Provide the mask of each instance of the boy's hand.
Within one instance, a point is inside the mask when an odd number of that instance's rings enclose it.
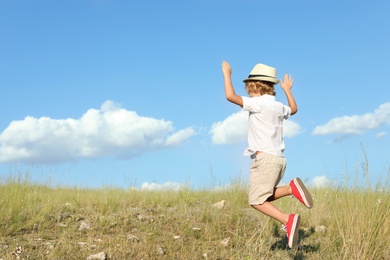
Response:
[[[291,89],[293,85],[293,81],[294,81],[291,75],[289,75],[285,74],[284,77],[284,83],[281,79],[280,81],[281,87],[285,92],[291,90]]]
[[[222,71],[224,76],[231,76],[231,68],[228,62],[224,61],[222,63]]]
[[[291,91],[291,90],[293,83],[293,79],[291,75],[289,75],[285,74],[284,79],[284,81],[280,80],[280,84],[286,95],[289,106],[291,109],[291,115],[294,115],[298,110],[298,108],[295,100]]]

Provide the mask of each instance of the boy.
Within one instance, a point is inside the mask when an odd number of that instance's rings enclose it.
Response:
[[[291,91],[293,80],[292,76],[284,75],[284,81],[280,80],[281,87],[287,98],[288,106],[276,101],[275,96],[274,85],[280,83],[276,76],[276,69],[262,64],[257,64],[252,70],[248,78],[243,80],[249,97],[243,97],[236,95],[232,84],[231,75],[231,69],[229,63],[223,61],[222,66],[222,70],[224,78],[224,87],[227,100],[240,106],[245,111],[249,111],[248,128],[248,146],[243,155],[251,156],[252,162],[250,171],[249,186],[249,204],[255,209],[279,221],[286,227],[288,241],[288,245],[291,249],[296,246],[298,239],[298,233],[300,221],[300,216],[297,214],[287,214],[283,212],[276,207],[271,202],[285,196],[292,195],[310,209],[313,205],[312,197],[300,179],[296,178],[290,182],[290,185],[280,187],[276,187],[282,178],[286,168],[286,160],[283,154],[284,149],[283,132],[283,121],[298,111],[297,105]]]

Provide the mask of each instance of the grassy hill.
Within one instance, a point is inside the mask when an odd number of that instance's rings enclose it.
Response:
[[[311,189],[315,204],[312,210],[307,209],[295,199],[287,197],[277,201],[277,205],[285,212],[298,213],[302,215],[299,248],[291,250],[286,249],[286,236],[279,223],[261,214],[247,205],[247,186],[238,182],[232,184],[230,188],[221,190],[142,191],[108,188],[95,189],[55,188],[33,184],[22,178],[14,180],[3,181],[0,186],[0,259],[211,259],[390,259],[390,193],[388,188],[383,189],[355,187],[351,189],[347,187]],[[216,202],[221,202],[221,207],[214,206]]]

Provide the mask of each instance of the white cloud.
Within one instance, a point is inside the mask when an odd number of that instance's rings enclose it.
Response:
[[[290,137],[290,138],[295,136],[303,132],[299,124],[291,120],[286,120],[284,123],[284,136],[286,137]]]
[[[197,132],[192,128],[175,131],[172,122],[148,117],[139,116],[136,112],[127,110],[120,107],[112,101],[107,101],[98,109],[89,109],[80,119],[54,119],[46,117],[36,118],[28,116],[24,120],[14,121],[0,134],[0,162],[23,162],[46,163],[55,163],[76,160],[82,158],[94,158],[108,156],[114,156],[124,158],[130,158],[154,150],[163,149],[179,145]]]
[[[347,135],[358,135],[363,133],[368,130],[377,128],[384,125],[390,124],[390,103],[384,103],[377,109],[372,113],[368,113],[361,115],[357,115],[337,117],[332,119],[327,123],[323,125],[318,126],[313,130],[313,134],[316,135],[342,134]]]
[[[315,188],[330,187],[332,183],[326,176],[319,176],[315,177],[312,181],[312,186]]]
[[[191,127],[184,129],[177,132],[168,137],[166,141],[166,144],[170,146],[171,145],[178,145],[182,143],[183,141],[196,134],[196,131]]]
[[[247,124],[248,112],[241,111],[231,115],[224,120],[216,123],[212,124],[210,132],[212,136],[212,143],[217,144],[228,144],[242,141],[246,140],[247,136]]]
[[[247,137],[247,129],[248,111],[241,111],[231,115],[224,120],[216,123],[212,124],[211,128],[210,133],[212,137],[212,143],[217,144],[229,144],[239,142],[246,141]],[[286,120],[284,123],[284,137],[293,137],[302,132],[301,127],[296,123],[290,120]]]
[[[141,190],[148,191],[155,190],[160,191],[162,190],[167,191],[176,191],[181,190],[187,188],[187,186],[183,184],[172,182],[167,182],[160,184],[152,182],[154,183],[152,183],[144,182],[141,186]]]
[[[381,138],[386,135],[387,135],[387,132],[383,132],[385,131],[377,133],[375,137],[377,138]]]

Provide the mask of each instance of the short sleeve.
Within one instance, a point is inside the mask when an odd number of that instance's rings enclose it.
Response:
[[[244,96],[242,96],[243,104],[243,105],[242,109],[248,111],[248,109],[249,103],[248,105],[249,101],[249,98]]]
[[[285,106],[284,104],[284,110],[283,108],[284,112],[284,119],[288,119],[291,115],[291,108],[289,106]]]
[[[256,100],[254,98],[250,98],[245,96],[242,96],[243,104],[242,110],[247,111],[253,112],[259,108],[255,108],[258,107],[258,104],[256,104]]]

